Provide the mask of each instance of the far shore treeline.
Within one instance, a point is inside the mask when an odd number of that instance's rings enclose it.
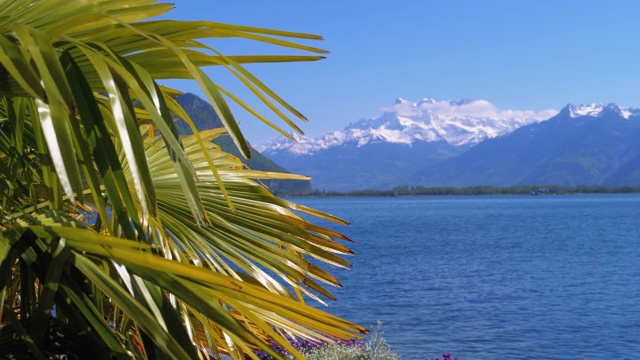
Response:
[[[317,190],[319,189],[306,192],[283,192],[275,191],[279,196],[302,197],[386,197],[409,196],[451,196],[490,195],[554,195],[577,194],[593,194],[640,193],[640,186],[618,186],[596,185],[560,186],[546,185],[521,185],[517,186],[501,187],[486,186],[452,187],[399,186],[388,190],[359,190],[344,192]]]

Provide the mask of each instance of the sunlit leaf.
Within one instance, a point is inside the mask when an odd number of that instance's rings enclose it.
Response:
[[[301,132],[295,121],[305,117],[251,73],[244,64],[319,60],[326,51],[307,44],[320,36],[206,21],[151,20],[171,9],[173,5],[152,0],[15,0],[0,2],[0,230],[0,308],[8,321],[0,337],[1,355],[10,358],[55,358],[64,356],[95,359],[206,358],[205,351],[227,354],[237,359],[257,358],[253,351],[261,349],[277,358],[278,354],[268,346],[274,341],[300,357],[283,334],[318,340],[347,339],[366,332],[362,327],[324,312],[306,303],[313,299],[322,303],[334,299],[330,288],[342,285],[323,265],[346,268],[351,266],[344,256],[352,254],[341,233],[312,223],[306,215],[346,225],[346,221],[274,196],[258,181],[273,179],[303,180],[304,176],[252,170],[211,141],[222,135],[230,136],[245,158],[251,151],[227,103],[233,101],[279,133],[288,136],[288,129]],[[175,98],[182,92],[158,84],[159,79],[192,79],[199,85],[225,126],[220,129],[198,130]],[[222,37],[259,42],[293,52],[286,55],[252,54],[246,55],[222,54],[213,44]],[[216,66],[230,72],[269,113],[259,113],[252,105],[206,75],[205,66]],[[194,135],[179,138],[174,122],[181,118],[192,128]]]

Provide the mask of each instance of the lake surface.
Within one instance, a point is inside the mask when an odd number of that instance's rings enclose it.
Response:
[[[332,270],[346,287],[333,291],[339,300],[331,304],[330,312],[369,327],[381,319],[385,340],[405,359],[423,359],[449,352],[464,359],[640,359],[640,195],[564,195],[547,196],[359,198],[294,199],[299,202],[344,218],[352,222],[350,227],[336,227],[356,242],[351,245],[357,256],[348,258],[354,266],[352,270]]]

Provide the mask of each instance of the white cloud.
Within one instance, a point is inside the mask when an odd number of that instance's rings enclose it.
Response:
[[[491,118],[497,120],[511,120],[530,119],[539,121],[547,119],[557,114],[558,110],[549,109],[536,112],[532,110],[524,110],[500,109],[493,104],[485,100],[453,101],[435,101],[430,99],[417,103],[406,101],[398,102],[392,106],[383,109],[384,112],[389,112],[398,114],[398,116],[415,117],[420,117],[429,112],[438,117],[452,118],[457,117]]]

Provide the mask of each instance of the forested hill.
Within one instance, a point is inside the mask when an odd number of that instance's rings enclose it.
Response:
[[[211,105],[204,100],[191,93],[187,93],[177,98],[179,102],[191,118],[197,129],[204,130],[223,126],[220,120]],[[311,191],[311,181],[283,180],[270,180],[268,181],[263,181],[269,188],[273,192],[283,195],[305,193]],[[289,172],[251,147],[252,158],[244,161],[251,169],[276,172]],[[225,151],[238,157],[242,158],[232,140],[229,136],[224,136],[213,141]],[[184,121],[180,120],[176,122],[177,131],[182,135],[192,134],[192,131]]]

